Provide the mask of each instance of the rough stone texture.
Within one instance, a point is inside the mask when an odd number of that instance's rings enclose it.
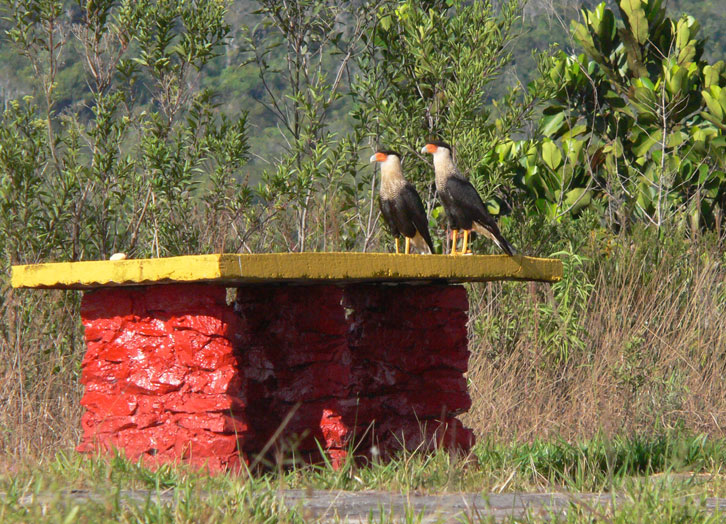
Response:
[[[473,434],[454,417],[468,410],[471,404],[464,375],[468,366],[467,321],[468,302],[465,289],[461,286],[436,285],[416,286],[386,286],[361,285],[347,287],[343,304],[350,311],[348,341],[352,356],[353,381],[351,395],[361,400],[357,407],[358,435],[372,423],[371,442],[384,454],[404,446],[408,449],[429,449],[440,446],[468,450],[474,442]]]
[[[81,313],[88,349],[82,363],[82,382],[87,387],[81,404],[87,409],[82,418],[83,435],[79,450],[88,452],[98,449],[122,448],[131,460],[141,458],[150,465],[181,460],[196,466],[205,466],[213,471],[239,468],[244,455],[238,452],[250,431],[246,421],[242,355],[234,348],[233,337],[240,329],[240,319],[226,303],[226,288],[218,286],[192,285],[169,285],[138,288],[110,288],[84,294]]]
[[[315,456],[318,450],[316,440],[327,451],[334,465],[344,459],[351,443],[362,454],[370,454],[373,444],[382,455],[404,447],[411,449],[432,448],[440,445],[468,450],[473,442],[473,434],[454,417],[471,406],[464,378],[468,357],[466,326],[468,303],[464,287],[439,285],[411,286],[352,285],[342,287],[330,286],[243,287],[238,289],[236,308],[246,323],[245,336],[249,359],[245,377],[248,385],[249,419],[255,438],[246,440],[244,449],[252,455],[274,436],[283,420],[287,420],[282,436],[276,443],[283,452],[294,450],[300,457]]]
[[[214,470],[239,468],[241,461],[267,450],[269,454],[319,460],[321,446],[335,466],[340,464],[352,444],[360,454],[371,454],[374,445],[382,456],[402,447],[417,449],[438,447],[469,449],[473,442],[473,434],[454,417],[471,406],[463,375],[467,367],[467,299],[464,287],[441,285],[390,286],[363,284],[342,286],[328,285],[254,285],[239,288],[234,308],[226,304],[223,286],[177,285],[103,289],[84,295],[82,314],[89,349],[83,361],[82,381],[85,385],[82,451],[120,447],[134,461],[140,457],[150,464],[181,460]]]

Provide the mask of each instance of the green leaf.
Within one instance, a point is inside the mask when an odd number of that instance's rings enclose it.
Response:
[[[676,31],[676,44],[678,49],[683,49],[687,46],[690,41],[691,33],[686,19],[682,18],[682,19],[678,21]]]
[[[587,132],[587,127],[585,124],[581,124],[571,128],[571,129],[562,135],[563,140],[572,138],[580,135]]]
[[[635,83],[636,86],[643,86],[647,88],[651,91],[655,91],[655,86],[651,80],[647,77],[641,77],[636,80]]]
[[[685,64],[693,61],[695,57],[696,52],[696,48],[693,42],[691,42],[684,48],[680,52],[678,56],[678,64]]]
[[[543,117],[541,121],[541,129],[544,136],[551,136],[559,131],[562,126],[563,121],[565,116],[563,112],[560,112],[553,115],[548,115]]]
[[[648,38],[648,23],[645,12],[642,8],[642,4],[641,0],[620,0],[620,6],[626,14],[631,31],[637,42],[642,45],[646,43]]]
[[[599,61],[604,59],[595,46],[591,35],[585,26],[574,21],[571,23],[572,33],[575,41],[582,46],[589,55],[594,58],[599,58]]]
[[[557,214],[557,209],[555,204],[548,202],[546,199],[540,198],[535,201],[535,205],[540,212],[542,214],[546,216],[551,219],[555,218]]]
[[[561,163],[562,159],[562,155],[558,147],[555,143],[550,140],[547,140],[542,143],[542,157],[545,163],[549,167],[554,171],[558,169]]]
[[[564,207],[570,208],[571,213],[577,213],[577,212],[590,204],[592,193],[591,191],[586,191],[586,188],[576,188],[565,193],[564,203]]]
[[[613,12],[609,9],[605,9],[603,13],[602,20],[598,34],[602,41],[609,43],[612,42],[616,34],[616,25],[615,18]]]
[[[510,140],[497,145],[496,150],[497,155],[498,154],[500,164],[510,157],[511,152],[514,145],[514,142]]]
[[[621,109],[627,107],[626,101],[619,95],[614,91],[610,90],[605,93],[604,98],[612,108]]]
[[[706,112],[701,112],[700,115],[707,120],[715,125],[721,129],[726,131],[726,126],[721,119],[716,118],[715,116],[710,113]]]
[[[717,69],[710,65],[708,65],[703,68],[704,86],[707,90],[710,86],[714,84],[718,84],[719,78],[719,73]]]
[[[688,138],[687,134],[680,131],[676,131],[668,135],[667,140],[667,146],[670,148],[676,148],[683,144],[686,140]]]
[[[723,119],[723,111],[721,106],[719,102],[712,97],[710,93],[703,89],[702,94],[703,98],[708,108],[712,115],[720,121],[724,120]]]
[[[682,88],[684,79],[686,78],[687,73],[687,69],[675,65],[673,69],[667,72],[667,80],[666,85],[669,92],[673,95],[679,94]]]
[[[585,142],[584,140],[579,140],[572,138],[574,139],[563,139],[563,148],[567,155],[569,162],[574,166],[578,165],[581,159],[580,155],[583,149]]]
[[[663,132],[661,128],[650,133],[643,132],[639,136],[638,140],[633,144],[633,152],[639,157],[644,157],[653,146],[661,141]]]

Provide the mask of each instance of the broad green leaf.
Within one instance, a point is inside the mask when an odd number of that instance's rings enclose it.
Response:
[[[564,200],[564,207],[572,208],[571,209],[572,214],[577,212],[590,204],[592,193],[591,191],[586,191],[586,188],[577,188],[566,192]]]
[[[572,138],[582,134],[587,131],[587,127],[584,123],[571,128],[567,132],[562,135],[563,140]]]
[[[544,136],[551,136],[559,131],[562,126],[564,119],[565,115],[562,111],[558,113],[553,115],[547,115],[542,118],[541,123],[541,129]]]
[[[712,173],[707,165],[702,165],[699,169],[698,185],[704,185],[712,177]]]
[[[651,80],[647,77],[642,77],[637,79],[636,78],[635,84],[636,86],[645,87],[650,91],[654,91],[655,90],[655,86]]]
[[[578,165],[580,162],[580,154],[586,141],[574,139],[563,139],[563,148],[567,155],[568,159],[572,165]]]
[[[535,201],[535,205],[540,212],[542,214],[552,219],[556,218],[557,213],[557,209],[555,204],[549,202],[542,198],[540,198]]]
[[[562,155],[558,147],[555,143],[550,140],[547,140],[542,143],[542,157],[545,163],[549,167],[554,171],[558,169],[561,163],[562,159]]]
[[[693,42],[691,42],[684,48],[679,52],[678,59],[679,64],[685,64],[693,61],[695,57],[696,52],[696,48]]]
[[[714,117],[720,121],[724,120],[723,119],[723,111],[721,106],[719,102],[713,98],[709,92],[703,90],[702,93],[703,98],[709,110]]]
[[[631,31],[637,42],[642,45],[646,43],[648,38],[648,22],[640,0],[621,0],[620,5],[627,16]]]
[[[598,61],[602,61],[603,57],[595,47],[592,37],[586,27],[582,24],[573,21],[571,25],[574,39],[583,47],[588,54],[594,58],[599,58]]]
[[[499,158],[499,162],[503,162],[508,159],[513,147],[514,142],[510,140],[500,144],[495,148]]]
[[[639,140],[633,144],[633,152],[642,160],[648,152],[653,146],[661,141],[662,137],[662,130],[658,129],[649,134],[644,132],[640,135]]]
[[[704,86],[706,89],[710,88],[712,84],[717,84],[719,79],[719,74],[718,70],[714,67],[710,65],[707,65],[703,68]]]
[[[602,41],[609,43],[613,41],[616,33],[616,23],[615,18],[613,12],[609,9],[605,9],[600,27],[598,34]]]
[[[682,18],[682,19],[678,21],[676,29],[676,44],[678,49],[684,49],[688,44],[690,40],[691,33],[686,19]]]
[[[687,69],[681,68],[676,64],[672,70],[667,72],[667,80],[666,85],[669,92],[673,95],[680,94],[683,84],[683,82],[686,77],[687,73]]]
[[[715,125],[719,128],[726,131],[726,124],[725,126],[722,119],[720,119],[716,118],[715,116],[710,113],[706,112],[701,112],[700,115],[707,120]]]
[[[617,109],[624,108],[627,106],[626,101],[619,95],[615,91],[610,90],[605,93],[604,97],[610,106]]]
[[[636,40],[632,32],[623,28],[617,31],[623,42],[627,60],[627,65],[630,70],[632,76],[639,77],[644,77],[649,73],[642,63],[641,46]]]
[[[687,140],[688,136],[687,134],[680,131],[675,131],[677,132],[670,133],[667,138],[667,146],[671,148],[675,148],[683,144]]]

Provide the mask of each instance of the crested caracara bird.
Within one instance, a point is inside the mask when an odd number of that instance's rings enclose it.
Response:
[[[396,253],[399,253],[399,236],[403,235],[405,239],[405,254],[410,253],[410,243],[422,251],[428,246],[429,250],[433,254],[433,244],[429,233],[426,213],[420,197],[414,186],[403,177],[400,155],[392,151],[379,150],[370,158],[371,162],[378,162],[381,166],[381,184],[379,193],[381,212],[395,240]]]
[[[451,146],[443,142],[436,141],[427,143],[420,152],[433,154],[436,188],[446,213],[452,233],[452,245],[451,254],[456,254],[457,235],[459,230],[463,230],[463,244],[460,254],[466,254],[468,246],[470,232],[473,230],[492,239],[496,245],[509,255],[515,254],[515,250],[511,245],[502,235],[495,221],[488,212],[484,203],[474,187],[458,170],[453,161]]]

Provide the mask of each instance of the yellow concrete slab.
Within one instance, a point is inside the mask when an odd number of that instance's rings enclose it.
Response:
[[[464,282],[502,280],[529,280],[554,282],[562,278],[562,265],[560,260],[521,256],[493,255],[454,256],[448,255],[400,255],[384,253],[312,253],[237,254],[197,255],[151,259],[135,259],[52,263],[12,266],[12,287],[21,288],[93,289],[103,287],[202,282],[227,284],[231,286],[249,283],[278,283],[288,282],[311,283],[334,282],[405,282],[428,281]]]

